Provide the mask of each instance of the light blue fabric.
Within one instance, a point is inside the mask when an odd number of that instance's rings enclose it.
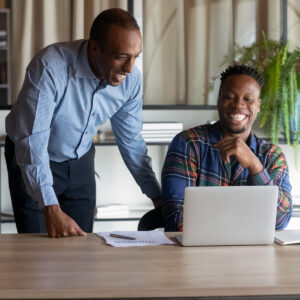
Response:
[[[82,157],[89,149],[98,126],[110,119],[118,147],[127,166],[144,193],[151,198],[157,198],[160,194],[160,188],[151,166],[151,160],[147,154],[147,148],[140,134],[142,127],[142,81],[139,71],[134,66],[132,74],[127,75],[126,80],[117,87],[113,87],[105,83],[99,84],[88,63],[87,50],[87,40],[59,43],[48,46],[35,56],[27,68],[25,79],[17,101],[6,119],[6,130],[8,135],[15,144],[17,163],[20,167],[29,195],[42,206],[57,204],[57,199],[52,187],[53,179],[49,165],[49,160],[59,162]]]

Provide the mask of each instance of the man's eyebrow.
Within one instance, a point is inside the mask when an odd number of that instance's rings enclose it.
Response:
[[[120,53],[117,52],[113,53],[113,55],[126,56],[131,56],[131,54],[127,53]],[[135,56],[137,56],[141,54],[142,53],[142,49],[141,51],[134,55]]]
[[[229,90],[222,92],[225,94],[231,93],[235,94],[234,90],[232,89],[227,89]]]

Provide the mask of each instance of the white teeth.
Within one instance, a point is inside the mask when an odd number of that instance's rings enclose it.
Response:
[[[126,75],[124,75],[118,74],[118,78],[121,80],[125,79],[126,77]]]
[[[230,114],[230,118],[234,120],[241,121],[245,119],[243,118],[247,117],[243,114]]]

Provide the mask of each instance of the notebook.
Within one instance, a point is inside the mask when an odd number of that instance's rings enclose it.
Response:
[[[207,187],[186,187],[185,194],[183,216],[183,235],[176,237],[183,246],[235,245],[245,245],[272,244],[274,241],[278,190],[277,186],[211,186]]]
[[[300,231],[298,230],[284,230],[282,231],[276,231],[275,236],[275,242],[276,242],[281,245],[287,245],[296,244],[300,244]]]
[[[123,231],[101,232],[97,233],[97,235],[105,240],[107,244],[116,247],[122,247],[143,246],[151,246],[168,244],[171,245],[176,244],[168,238],[167,239],[166,235],[161,231],[157,229],[156,230],[144,231]]]

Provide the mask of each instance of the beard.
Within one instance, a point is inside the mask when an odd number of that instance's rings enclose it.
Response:
[[[247,130],[245,129],[247,128],[243,127],[237,130],[235,130],[229,127],[227,127],[227,129],[230,133],[235,134],[240,134],[245,132]]]
[[[220,119],[220,121],[222,128],[226,130],[228,132],[232,134],[241,134],[245,132],[246,131],[246,127],[245,126],[239,129],[235,130],[231,128],[230,127],[226,122],[226,121]]]

